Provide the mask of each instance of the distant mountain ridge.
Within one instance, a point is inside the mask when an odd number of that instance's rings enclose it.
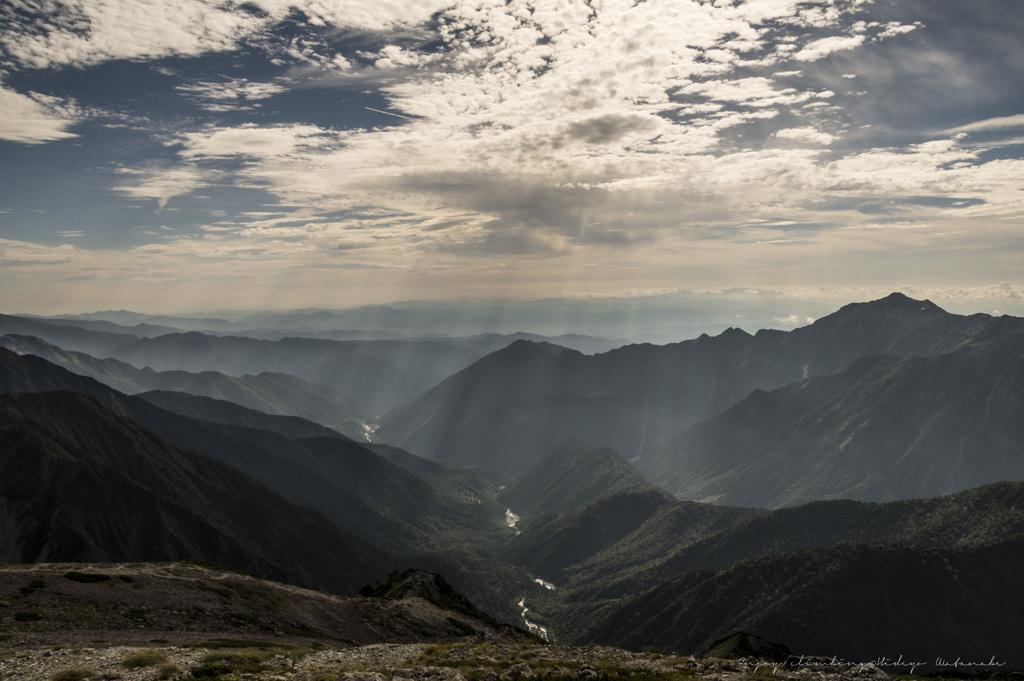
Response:
[[[7,315],[0,315],[0,335],[13,334],[36,337],[65,349],[82,352],[99,357],[105,357],[116,348],[139,339],[137,335],[122,333],[112,333],[81,328],[71,325],[66,325]]]
[[[665,346],[635,345],[588,357],[563,348],[520,341],[456,373],[414,401],[383,416],[374,438],[425,456],[495,466],[514,476],[527,472],[542,454],[566,439],[577,437],[594,446],[612,447],[649,476],[663,474],[664,443],[692,425],[725,410],[757,390],[771,390],[815,376],[835,374],[859,358],[885,354],[902,357],[938,355],[990,336],[1011,334],[1024,327],[1024,320],[1016,318],[949,314],[927,301],[915,301],[899,293],[877,301],[848,305],[810,325],[790,332],[763,330],[753,336],[738,329]]]
[[[264,372],[258,375],[231,376],[215,371],[192,373],[181,371],[154,371],[148,368],[139,369],[132,365],[112,358],[98,359],[88,354],[65,350],[37,338],[10,334],[0,337],[0,346],[21,354],[33,354],[81,375],[89,376],[117,390],[131,394],[154,391],[173,391],[230,401],[269,414],[297,416],[334,428],[354,438],[363,438],[363,423],[369,418],[356,402],[325,386],[309,383],[288,374]]]
[[[651,479],[682,498],[709,499],[725,504],[773,508],[817,499],[840,498],[879,501],[937,496],[1001,480],[1024,480],[1024,331],[1016,321],[993,320],[985,334],[944,354],[928,357],[875,356],[857,360],[841,373],[813,378],[768,392],[756,391],[723,413],[688,429],[662,446],[657,466],[646,469]]]

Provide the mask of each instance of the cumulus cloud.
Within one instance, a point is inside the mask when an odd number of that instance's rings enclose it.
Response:
[[[851,125],[850,80],[870,84],[872,74],[860,57],[922,25],[868,21],[871,3],[857,0],[749,0],[741,3],[688,0],[411,0],[356,1],[256,0],[244,4],[183,0],[163,2],[168,14],[152,11],[156,0],[52,0],[53,15],[7,14],[11,28],[0,29],[7,63],[32,68],[208,54],[236,49],[261,50],[279,70],[260,79],[208,74],[176,91],[216,117],[176,122],[154,139],[174,162],[123,170],[115,191],[126,198],[155,200],[158,212],[214,183],[263,192],[265,210],[212,215],[198,238],[162,239],[139,252],[155,258],[235,258],[293,266],[353,267],[353,257],[369,268],[425,266],[460,269],[467,255],[485,260],[532,255],[590,266],[606,257],[625,261],[622,270],[639,271],[663,257],[664,281],[715,265],[766,272],[784,250],[793,269],[830,253],[938,243],[952,251],[959,243],[955,230],[1011,231],[1022,204],[1020,160],[988,157],[954,137],[959,134],[1017,127],[1021,116],[984,120],[940,133],[931,143],[908,145],[878,126],[878,143]],[[358,93],[357,125],[339,114],[332,128],[323,112],[304,120],[300,107],[280,107],[289,117],[271,115],[304,77],[304,86]],[[44,98],[14,93],[37,127],[13,134],[42,143],[68,136],[74,112]],[[341,54],[340,46],[353,29],[365,32]],[[365,109],[389,114],[365,124]],[[940,218],[956,210],[957,230]],[[959,204],[925,200],[954,196]]]
[[[792,314],[785,317],[776,316],[774,320],[777,326],[780,328],[789,330],[811,324],[815,321],[814,318],[808,317],[801,317],[796,314]]]
[[[198,131],[183,134],[170,143],[182,145],[181,156],[188,159],[209,159],[236,156],[267,160],[271,158],[303,152],[318,154],[333,145],[344,135],[310,125],[282,125],[262,127],[250,123],[237,127],[211,127]]]
[[[76,106],[64,103],[57,99],[36,93],[22,94],[0,84],[0,139],[28,144],[38,144],[76,137],[74,133],[67,131],[82,115]]]
[[[851,36],[832,36],[816,40],[806,45],[792,57],[799,61],[814,61],[819,60],[835,52],[853,49],[863,44],[866,39],[864,35],[855,35]]]
[[[800,128],[788,128],[776,131],[773,135],[778,139],[787,141],[821,146],[825,146],[829,144],[835,139],[833,135],[823,132],[811,127],[802,127]]]
[[[41,68],[68,65],[83,66],[114,59],[155,58],[168,55],[195,55],[232,49],[238,41],[258,31],[265,21],[229,5],[214,4],[196,0],[53,0],[44,4],[23,4],[2,10],[6,26],[0,36],[0,45],[9,56],[26,67]]]
[[[43,68],[68,65],[84,66],[117,59],[153,59],[171,55],[192,56],[232,50],[245,41],[261,37],[275,25],[289,18],[305,16],[311,26],[381,30],[423,22],[449,3],[444,0],[379,0],[371,4],[355,0],[338,0],[329,4],[314,0],[253,0],[243,3],[202,0],[50,0],[44,3],[7,3],[0,6],[4,28],[0,30],[0,47],[12,59],[26,67]]]
[[[235,78],[217,82],[203,82],[179,85],[176,89],[198,103],[200,107],[209,111],[222,112],[250,109],[259,105],[258,101],[270,98],[287,90],[282,84],[253,82],[243,78]]]
[[[155,199],[157,203],[157,210],[161,212],[172,198],[188,194],[200,187],[205,186],[209,178],[209,174],[193,167],[177,167],[173,168],[122,169],[121,172],[133,179],[112,189],[133,198]]]
[[[299,124],[203,128],[176,136],[180,158],[189,165],[234,158],[244,163],[237,176],[246,186],[262,188],[285,203],[325,213],[379,205],[430,235],[410,247],[491,252],[568,253],[583,245],[648,244],[655,234],[682,227],[698,235],[714,224],[767,212],[806,221],[806,204],[816,192],[850,193],[932,191],[953,179],[951,163],[974,164],[975,156],[953,147],[882,150],[844,156],[825,167],[819,151],[836,141],[834,110],[803,108],[837,96],[833,91],[798,86],[801,71],[781,67],[775,75],[751,76],[736,68],[757,59],[816,60],[837,51],[863,48],[867,40],[907,32],[895,24],[857,22],[858,3],[751,2],[735,5],[653,0],[644,3],[531,0],[491,3],[461,0],[436,15],[441,48],[393,44],[354,55],[362,62],[344,67],[370,83],[377,73],[390,111],[407,119],[391,128],[340,131]],[[768,40],[769,22],[831,34],[796,47],[798,41]],[[213,101],[242,97],[250,84],[229,80],[221,90],[202,84],[189,91]],[[746,234],[750,243],[797,243],[792,239]],[[285,4],[261,4],[263,10],[279,16]],[[739,145],[743,150],[723,155],[722,147]],[[449,218],[453,211],[462,217],[457,227]]]

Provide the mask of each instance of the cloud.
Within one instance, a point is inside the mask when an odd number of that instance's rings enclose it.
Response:
[[[789,330],[811,324],[815,321],[814,318],[808,317],[801,317],[795,314],[784,317],[774,316],[774,321],[778,327]]]
[[[816,192],[934,191],[945,164],[976,160],[965,152],[879,150],[861,158],[848,154],[827,167],[819,154],[842,127],[839,108],[801,108],[837,94],[819,87],[792,86],[737,68],[753,55],[787,55],[794,43],[767,40],[768,23],[785,19],[788,29],[834,33],[806,44],[799,59],[817,59],[838,50],[867,49],[866,37],[894,31],[892,24],[855,24],[856,4],[822,5],[810,12],[806,3],[783,1],[731,5],[655,0],[643,3],[526,2],[480,3],[466,0],[442,11],[437,20],[441,46],[391,45],[361,53],[350,71],[370,83],[376,72],[389,110],[413,118],[388,128],[340,131],[310,125],[218,126],[178,135],[182,161],[210,166],[234,159],[243,163],[236,176],[248,187],[260,187],[283,202],[323,214],[377,206],[402,215],[408,225],[420,225],[420,239],[409,248],[488,253],[566,254],[585,246],[642,245],[671,230],[684,230],[703,239],[716,224],[768,215],[808,223],[808,203]],[[869,170],[863,161],[898,157],[892,167]],[[777,242],[777,236],[742,234],[744,241]]]
[[[819,131],[811,127],[803,127],[799,128],[790,128],[779,130],[774,133],[775,138],[777,139],[799,143],[805,143],[820,146],[826,146],[835,140],[833,135]]]
[[[303,152],[318,154],[336,145],[345,135],[310,125],[283,125],[260,127],[253,124],[245,124],[238,127],[210,127],[200,131],[184,133],[171,143],[183,145],[179,156],[188,159],[206,159],[230,157],[234,156],[256,158],[264,160]]]
[[[204,82],[176,86],[176,90],[185,94],[198,103],[201,108],[214,112],[222,112],[252,109],[261,100],[270,98],[288,90],[282,84],[251,82],[244,78],[236,78],[217,82]]]
[[[129,197],[153,199],[157,200],[157,212],[161,212],[172,198],[185,195],[207,184],[210,174],[193,167],[175,167],[172,168],[120,169],[121,173],[137,179],[132,182],[113,187],[113,191],[119,192]]]
[[[1009,116],[991,118],[956,127],[944,131],[940,134],[950,135],[953,134],[1000,130],[1020,128],[1024,128],[1024,114],[1018,114]]]
[[[67,130],[77,122],[82,114],[74,104],[63,104],[59,99],[34,93],[24,95],[0,84],[0,139],[28,144],[38,144],[76,137],[77,135]]]
[[[616,113],[608,113],[573,122],[568,124],[564,132],[560,135],[559,140],[582,142],[586,144],[611,144],[649,132],[659,125],[649,116]]]
[[[3,10],[6,27],[0,35],[0,45],[11,58],[30,68],[46,68],[65,65],[84,66],[114,59],[156,58],[171,55],[195,55],[232,49],[241,40],[257,32],[265,24],[263,19],[227,5],[216,5],[198,0],[53,0],[44,4],[27,5]]]
[[[866,39],[864,35],[856,35],[852,36],[833,36],[812,41],[794,54],[793,58],[799,61],[817,61],[835,52],[853,49],[862,45]]]
[[[133,59],[155,59],[168,56],[193,56],[233,50],[246,41],[261,39],[279,23],[304,17],[311,28],[339,28],[382,31],[426,21],[449,3],[444,0],[378,0],[371,4],[356,0],[337,0],[328,4],[315,0],[253,0],[243,3],[223,3],[206,0],[49,0],[44,3],[6,3],[0,6],[0,48],[10,58],[24,67],[40,69],[69,65],[81,67],[112,60]]]
[[[38,267],[64,266],[73,261],[77,250],[71,245],[46,246],[13,240],[0,238],[0,263],[5,266]]]
[[[949,206],[895,201],[905,197],[957,195],[969,203],[958,209],[965,220],[1011,215],[1020,202],[1011,189],[1022,168],[1013,160],[990,162],[951,139],[912,147],[899,140],[861,149],[848,131],[848,63],[830,77],[825,64],[808,64],[836,53],[870,53],[878,42],[918,28],[911,24],[862,21],[869,3],[762,0],[741,3],[651,0],[642,3],[551,0],[349,3],[253,1],[250,10],[178,0],[183,15],[198,17],[179,34],[157,35],[140,26],[136,40],[109,46],[109,36],[124,35],[107,12],[114,0],[99,0],[78,38],[60,37],[71,19],[57,18],[41,63],[78,63],[228,50],[247,41],[275,59],[304,63],[275,80],[209,76],[177,89],[207,111],[236,113],[211,123],[182,122],[163,150],[175,154],[175,165],[125,170],[115,191],[132,198],[153,198],[160,209],[215,182],[263,192],[268,214],[211,215],[199,239],[162,240],[153,247],[166,256],[257,259],[308,264],[356,255],[374,265],[422,263],[447,256],[581,258],[588,252],[618,258],[624,251],[685,259],[698,251],[711,262],[727,264],[735,248],[752,262],[770,262],[765,250],[825,253],[832,242],[870,250],[878,239],[941,238],[921,225],[953,210]],[[302,76],[306,87],[339,85],[366,92],[370,109],[399,117],[379,127],[347,128],[341,115],[336,124],[280,121],[255,106],[271,97],[284,98]],[[904,226],[865,213],[868,199],[879,206],[892,199]],[[376,32],[341,56],[338,39],[347,27]]]

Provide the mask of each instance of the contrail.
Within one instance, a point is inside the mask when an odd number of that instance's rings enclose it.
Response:
[[[405,119],[410,120],[416,120],[412,117],[411,117],[395,113],[380,110],[369,107],[364,106],[364,108],[371,111]]]

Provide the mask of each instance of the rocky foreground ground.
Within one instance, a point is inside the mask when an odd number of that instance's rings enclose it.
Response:
[[[826,665],[759,666],[751,660],[698,659],[635,653],[605,647],[572,647],[532,644],[502,644],[470,640],[451,644],[377,644],[340,649],[295,648],[255,642],[227,641],[192,647],[153,645],[144,648],[125,646],[8,650],[0,662],[0,678],[7,680],[71,681],[85,678],[131,681],[148,681],[154,679],[227,679],[273,681],[381,681],[405,679],[412,681],[505,681],[517,679],[628,679],[735,681],[751,678],[774,678],[807,681],[884,681],[890,677],[872,664],[838,668]]]
[[[792,657],[786,648],[742,634],[725,640],[701,657],[632,652],[599,646],[573,647],[547,644],[523,630],[500,623],[477,610],[439,575],[418,571],[391,575],[386,582],[358,597],[346,598],[268,581],[214,566],[192,563],[88,564],[0,565],[0,681],[79,681],[83,679],[137,681],[180,679],[248,681],[507,681],[529,678],[554,681],[643,679],[653,681],[736,681],[774,679],[793,681],[883,681],[912,669]],[[1022,673],[1006,681],[1024,681]]]

